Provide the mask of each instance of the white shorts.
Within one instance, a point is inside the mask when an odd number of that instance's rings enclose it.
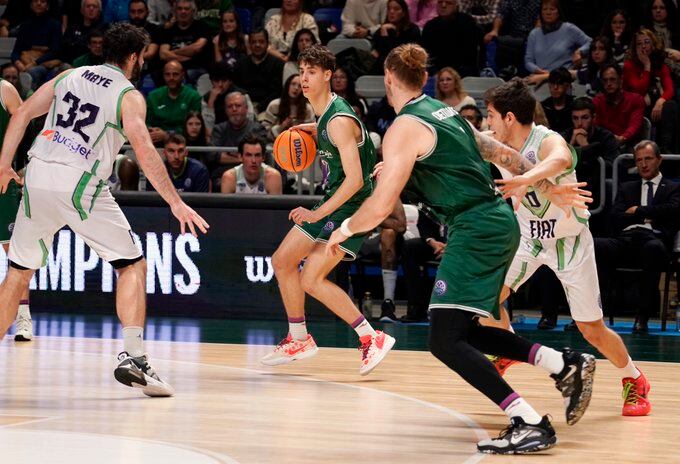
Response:
[[[546,265],[552,269],[562,284],[569,304],[572,317],[575,321],[584,322],[596,321],[603,318],[601,299],[594,250],[593,238],[588,228],[584,228],[580,235],[551,240],[539,240],[522,237],[518,249],[505,279],[505,284],[514,292],[542,265]]]
[[[138,259],[142,253],[134,241],[129,223],[105,184],[70,167],[32,159],[26,173],[24,194],[20,206],[9,250],[9,258],[13,263],[29,269],[37,269],[45,265],[56,232],[65,226],[69,226],[78,235],[104,260],[109,261]]]

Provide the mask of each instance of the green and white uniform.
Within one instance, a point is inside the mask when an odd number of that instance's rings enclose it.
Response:
[[[326,242],[334,230],[340,227],[343,220],[353,215],[374,190],[371,175],[376,162],[376,155],[374,146],[365,127],[347,101],[333,93],[331,100],[317,121],[317,155],[321,157],[322,166],[327,173],[324,189],[325,193],[323,199],[313,209],[317,209],[335,193],[346,177],[336,143],[332,140],[328,131],[328,125],[333,118],[340,117],[348,117],[354,119],[361,128],[362,140],[358,143],[358,147],[364,183],[361,189],[356,193],[344,204],[331,214],[315,223],[306,223],[301,226],[295,226],[313,241]],[[345,241],[340,247],[346,254],[345,260],[354,260],[367,234],[357,234]]]
[[[469,124],[451,107],[424,94],[404,105],[397,118],[413,118],[428,128],[436,138],[430,152],[418,158],[406,187],[407,192],[412,195],[433,213],[440,222],[448,226],[447,245],[438,270],[429,307],[457,309],[499,318],[498,301],[506,273],[519,242],[519,228],[513,211],[501,198],[492,181],[489,164],[482,158]]]
[[[506,278],[505,284],[515,292],[542,264],[550,267],[562,283],[568,300],[573,319],[582,323],[602,319],[602,311],[594,249],[594,242],[588,227],[589,212],[572,209],[571,216],[567,217],[564,211],[553,204],[540,193],[530,188],[516,213],[520,224],[521,242]],[[541,161],[538,157],[543,140],[550,136],[560,137],[557,133],[543,126],[534,125],[520,153],[532,166]],[[556,184],[577,182],[575,171],[577,163],[577,155],[571,146],[572,165],[561,174],[549,180]],[[512,174],[499,167],[500,171],[504,178],[513,178]]]
[[[126,138],[123,131],[121,117],[121,104],[124,94],[134,88],[119,68],[109,65],[76,68],[55,82],[55,97],[42,130],[29,151],[30,162],[27,170],[22,201],[15,228],[16,233],[10,247],[9,258],[15,263],[30,269],[37,269],[45,263],[55,232],[67,225],[82,238],[103,260],[137,259],[141,254],[133,239],[128,222],[110,193],[107,180],[111,175],[117,155]]]
[[[6,192],[0,195],[0,244],[8,243],[12,235],[19,205],[19,188],[13,179],[9,184]],[[3,141],[10,118],[10,114],[5,106],[4,102],[0,97],[0,144]]]

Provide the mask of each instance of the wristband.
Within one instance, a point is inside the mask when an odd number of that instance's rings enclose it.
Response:
[[[347,237],[351,237],[355,234],[350,230],[348,225],[351,218],[346,218],[341,224],[340,229],[341,233]]]

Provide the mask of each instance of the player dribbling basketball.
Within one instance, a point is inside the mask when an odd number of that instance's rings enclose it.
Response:
[[[328,274],[343,259],[354,259],[366,235],[360,234],[345,242],[337,256],[325,255],[325,243],[336,228],[356,211],[373,190],[371,176],[376,160],[375,150],[367,131],[349,104],[344,99],[330,92],[330,80],[335,67],[335,57],[326,47],[315,45],[299,55],[300,73],[303,93],[311,103],[317,118],[317,122],[296,127],[317,135],[318,154],[327,170],[323,199],[311,210],[301,207],[294,209],[289,216],[296,224],[284,239],[271,259],[289,321],[289,333],[272,352],[260,360],[267,365],[278,365],[313,356],[318,350],[315,341],[306,329],[304,306],[305,292],[324,304],[353,328],[360,338],[362,359],[360,374],[365,375],[375,368],[394,345],[395,339],[380,331],[375,331],[343,290],[326,278]],[[297,268],[305,257],[306,261],[301,272]]]

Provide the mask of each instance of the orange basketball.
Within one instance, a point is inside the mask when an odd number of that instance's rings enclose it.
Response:
[[[274,143],[273,154],[276,163],[283,169],[290,172],[300,172],[306,169],[313,163],[316,153],[316,145],[312,136],[308,132],[289,129],[279,134]]]

